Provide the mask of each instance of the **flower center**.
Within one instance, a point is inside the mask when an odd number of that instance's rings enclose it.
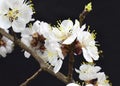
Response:
[[[44,42],[45,44],[45,37],[44,39],[43,35],[39,35],[37,32],[33,34],[32,37],[33,39],[31,41],[31,45],[32,47],[36,47],[39,46],[39,49],[42,51],[46,50],[45,49]]]
[[[7,14],[4,15],[7,16],[9,18],[10,22],[14,22],[13,21],[18,19],[19,13],[20,12],[16,9],[13,9],[9,8],[9,10]]]

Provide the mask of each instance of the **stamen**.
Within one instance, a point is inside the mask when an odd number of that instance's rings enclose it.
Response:
[[[4,15],[7,16],[9,18],[10,22],[14,22],[13,21],[18,19],[19,13],[20,12],[16,9],[13,9],[9,8],[9,10],[7,14]]]
[[[98,53],[101,54],[104,52],[101,50],[99,50]]]

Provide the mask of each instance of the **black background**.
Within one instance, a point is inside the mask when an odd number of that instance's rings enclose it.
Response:
[[[90,25],[92,30],[95,29],[97,33],[97,39],[99,42],[101,46],[100,47],[104,52],[99,61],[97,61],[97,65],[99,65],[102,67],[102,71],[103,71],[108,75],[110,80],[113,84],[113,86],[120,86],[119,80],[120,74],[120,60],[119,62],[120,54],[120,26],[119,28],[120,23],[119,21],[120,17],[119,0],[92,0],[93,7],[93,11],[86,17],[85,22],[88,25]],[[18,86],[34,73],[39,67],[39,66],[36,60],[31,57],[28,59],[25,58],[23,54],[23,53],[19,47],[15,47],[14,51],[5,58],[0,58],[0,86]],[[37,19],[41,21],[45,21],[51,24],[56,24],[57,19],[58,20],[62,20],[67,19],[69,18],[73,20],[78,19],[79,13],[81,13],[84,7],[90,0],[33,0],[34,5],[36,12],[35,16],[34,14],[35,19]],[[43,72],[27,86],[65,86],[65,84],[60,81],[46,72]],[[66,58],[61,71],[62,72],[66,74],[67,72],[67,65],[65,62],[67,62],[68,59]],[[82,59],[78,57],[76,57],[76,62],[75,67],[77,67],[78,68],[80,64],[79,59]],[[74,77],[77,81],[78,79],[78,75],[74,73]]]

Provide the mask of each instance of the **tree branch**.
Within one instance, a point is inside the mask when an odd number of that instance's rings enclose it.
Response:
[[[41,68],[36,72],[29,78],[23,83],[19,86],[27,86],[27,84],[37,76],[42,70]]]
[[[73,71],[74,59],[74,55],[72,50],[70,50],[69,58],[68,71],[68,81],[69,83],[72,82],[73,78]]]
[[[16,44],[26,51],[30,53],[33,57],[34,58],[37,60],[40,65],[41,69],[45,71],[54,76],[63,82],[67,84],[68,83],[67,78],[65,75],[59,72],[55,74],[52,69],[53,68],[48,68],[50,67],[46,64],[45,63],[40,56],[38,56],[36,52],[35,52],[31,49],[28,47],[18,39],[15,41]],[[6,37],[12,41],[14,42],[14,37],[9,34],[2,29],[0,27],[0,34]]]
[[[50,66],[49,71],[47,68],[43,68],[43,70],[54,76],[58,79],[66,84],[68,84],[69,83],[66,76],[61,73],[62,72],[57,72],[56,74],[54,73],[51,67]]]

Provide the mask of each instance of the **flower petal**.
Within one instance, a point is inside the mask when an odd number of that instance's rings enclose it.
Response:
[[[24,55],[26,58],[29,58],[31,54],[26,51],[25,50]]]
[[[20,12],[20,16],[18,17],[22,20],[23,20],[24,23],[27,23],[32,20],[32,14],[33,14],[32,10],[29,6],[23,5],[22,5],[21,9],[19,10]]]
[[[7,13],[9,9],[8,1],[2,0],[0,0],[0,15],[3,14],[3,15]],[[13,1],[14,0],[12,0],[12,1]]]
[[[14,22],[13,20],[12,27],[15,33],[16,32],[22,32],[25,28],[26,24],[20,21],[16,20]]]
[[[63,22],[62,20],[61,26],[64,30],[65,32],[69,32],[69,31],[73,26],[73,22],[70,20],[64,20]]]
[[[95,86],[92,84],[86,84],[88,85],[84,85],[87,86]]]
[[[60,69],[62,67],[63,61],[60,59],[57,61],[56,62],[54,69],[53,68],[54,73],[57,73]]]
[[[80,71],[79,70],[75,68],[76,73],[80,73]]]
[[[88,53],[86,49],[84,48],[82,48],[83,52],[83,55],[86,61],[90,62],[94,62],[93,61],[91,57]]]
[[[98,50],[96,46],[91,46],[93,47],[87,47],[88,51],[88,52],[90,55],[94,60],[98,60],[99,59]]]
[[[68,45],[72,43],[73,41],[74,43],[75,38],[76,40],[77,34],[74,34],[72,35],[65,40],[62,44],[67,44]]]
[[[35,24],[34,22],[32,29],[34,30],[33,32],[34,34],[35,32],[34,31],[38,32],[37,31],[41,30],[40,29],[40,21],[38,20],[36,22],[35,20]]]
[[[6,55],[7,51],[6,51],[5,47],[1,46],[0,49],[0,54],[2,57],[6,57]]]
[[[57,50],[58,54],[61,59],[64,59],[64,57],[61,49],[59,48],[61,47],[57,48]]]
[[[0,26],[1,28],[6,29],[10,28],[11,24],[11,23],[7,17],[5,16],[0,16]]]
[[[79,85],[74,83],[70,83],[65,86],[81,86]]]
[[[97,74],[98,82],[104,82],[106,80],[106,76],[104,72],[100,72]]]

